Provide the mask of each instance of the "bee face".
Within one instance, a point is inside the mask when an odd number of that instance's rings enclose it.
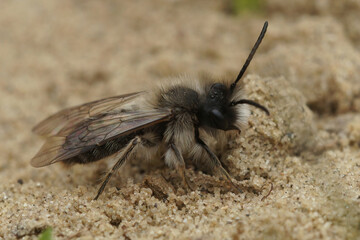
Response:
[[[206,96],[205,100],[200,107],[198,118],[201,125],[207,126],[212,128],[224,130],[229,130],[236,129],[234,123],[236,120],[236,113],[234,108],[230,106],[230,89],[225,86],[224,84],[220,83],[215,83],[211,85],[211,86]]]

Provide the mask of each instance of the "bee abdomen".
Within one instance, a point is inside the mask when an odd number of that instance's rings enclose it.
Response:
[[[134,132],[125,136],[120,137],[116,139],[110,140],[99,146],[91,146],[83,152],[73,157],[63,161],[66,164],[74,164],[76,163],[81,164],[85,164],[93,162],[98,161],[111,155],[119,151],[126,146],[129,141],[139,134],[138,132]]]

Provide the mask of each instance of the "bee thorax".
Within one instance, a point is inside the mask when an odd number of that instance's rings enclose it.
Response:
[[[176,86],[171,88],[166,91],[162,92],[159,99],[159,106],[161,107],[172,108],[175,112],[179,113],[187,111],[191,112],[195,112],[198,110],[199,106],[199,95],[197,92],[192,89],[185,87],[180,86]]]

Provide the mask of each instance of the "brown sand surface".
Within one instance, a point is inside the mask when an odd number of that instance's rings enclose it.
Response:
[[[2,0],[0,7],[0,239],[35,239],[46,227],[52,227],[55,239],[356,239],[360,239],[360,47],[360,1],[345,0],[303,1],[264,1],[260,13],[230,14],[231,1],[198,1],[180,0],[128,1],[112,0],[98,1],[42,0],[20,1]],[[111,182],[99,200],[91,201],[97,191],[100,176],[106,169],[106,160],[96,164],[64,168],[60,163],[39,169],[30,166],[30,160],[44,141],[30,132],[31,128],[42,119],[63,108],[101,98],[150,88],[154,84],[172,77],[184,74],[234,78],[245,60],[265,20],[269,21],[268,32],[244,79],[248,97],[265,105],[272,112],[269,117],[257,109],[252,110],[248,129],[229,140],[229,149],[221,157],[234,180],[244,191],[240,194],[232,191],[219,179],[203,173],[190,166],[188,172],[190,179],[197,187],[196,191],[185,193],[176,174],[165,167],[153,167],[140,161],[127,164]]]

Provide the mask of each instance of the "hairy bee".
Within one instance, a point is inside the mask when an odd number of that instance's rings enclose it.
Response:
[[[234,187],[231,178],[211,148],[203,140],[203,133],[216,138],[222,136],[226,131],[243,129],[247,122],[249,111],[245,105],[251,105],[269,113],[265,107],[251,100],[245,99],[241,84],[238,83],[251,61],[266,32],[269,23],[265,22],[262,30],[253,48],[235,81],[231,83],[181,79],[177,82],[163,86],[151,92],[137,92],[108,98],[65,109],[49,117],[34,127],[33,131],[39,135],[48,137],[46,142],[31,161],[33,167],[43,167],[60,161],[68,164],[77,163],[84,164],[97,161],[111,155],[117,161],[107,175],[98,191],[95,200],[99,197],[112,175],[130,158],[137,156],[150,159],[160,152],[168,166],[175,168],[181,177],[184,185],[191,187],[185,173],[185,158],[203,162],[216,174],[220,174]]]

